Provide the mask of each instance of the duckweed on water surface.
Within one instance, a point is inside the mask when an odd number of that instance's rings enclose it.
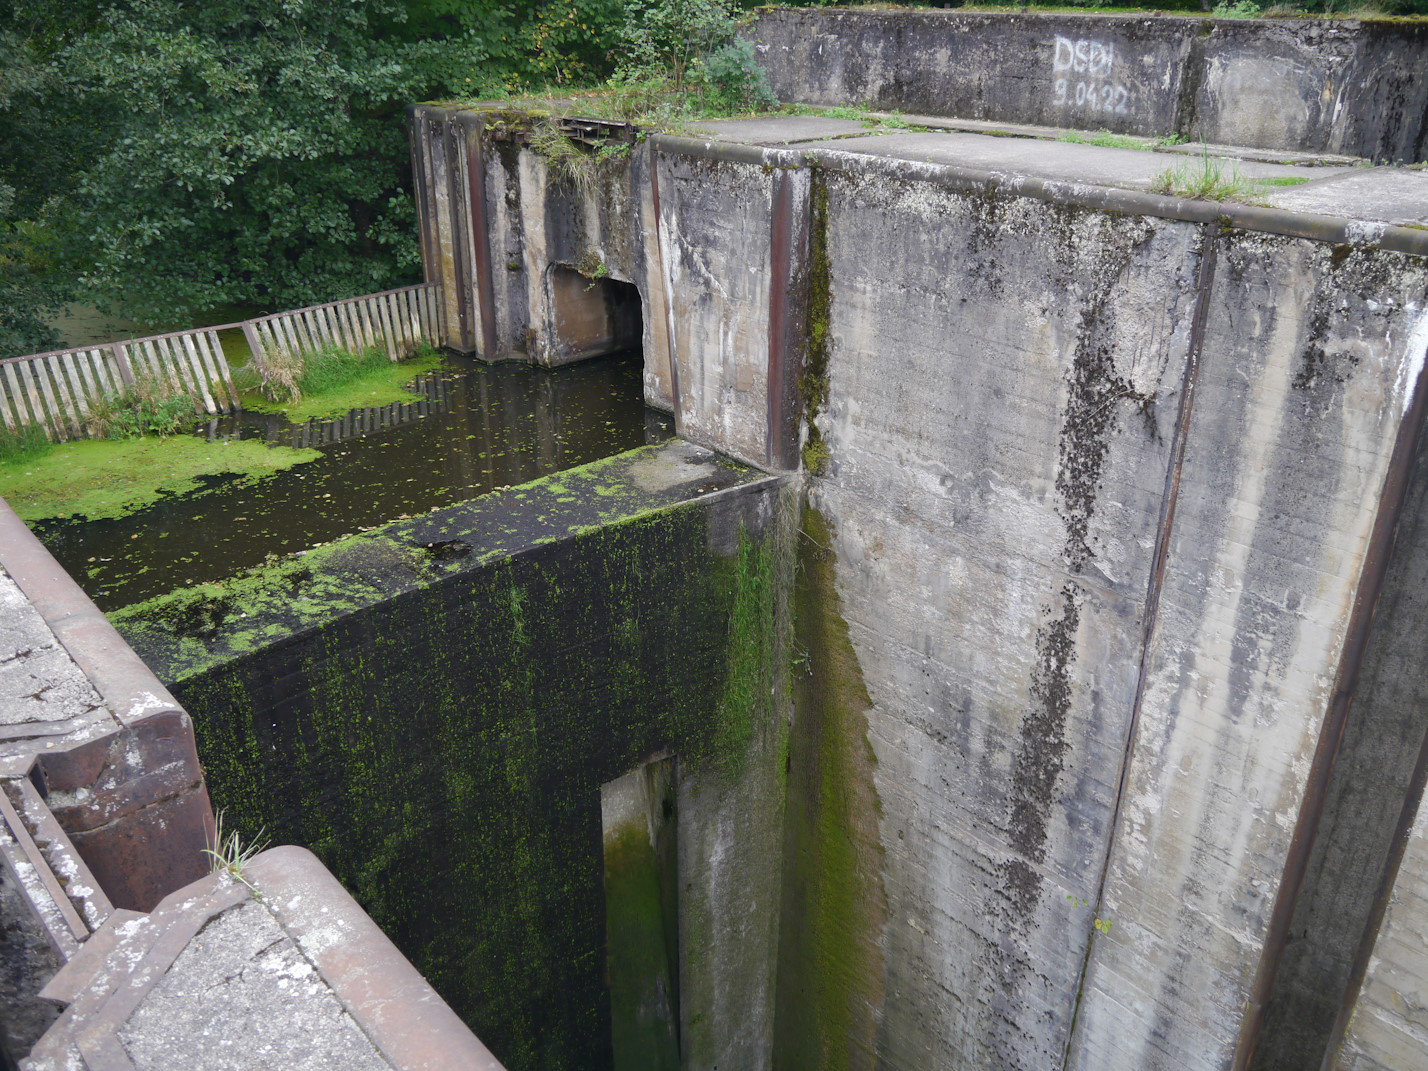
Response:
[[[234,475],[247,482],[321,457],[316,450],[275,447],[254,440],[227,440],[212,442],[187,435],[160,440],[149,437],[122,441],[88,440],[57,445],[44,458],[0,463],[0,494],[25,521],[82,516],[92,520],[118,518],[157,502],[162,496],[185,494],[201,486],[203,477]]]

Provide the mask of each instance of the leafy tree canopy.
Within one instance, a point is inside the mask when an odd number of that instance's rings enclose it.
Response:
[[[14,0],[0,16],[0,303],[0,352],[24,352],[50,342],[38,318],[72,296],[151,322],[175,322],[226,303],[287,308],[408,283],[419,271],[403,108],[412,101],[452,95],[475,96],[527,86],[588,81],[606,75],[623,19],[623,0],[559,0],[549,3],[485,0],[159,0]]]

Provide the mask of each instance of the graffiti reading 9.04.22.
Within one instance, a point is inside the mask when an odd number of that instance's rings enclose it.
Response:
[[[1054,46],[1053,73],[1053,98],[1056,106],[1080,108],[1092,113],[1123,115],[1127,113],[1129,92],[1124,85],[1111,80],[1115,57],[1115,46],[1097,40],[1083,39],[1074,40],[1057,35]]]

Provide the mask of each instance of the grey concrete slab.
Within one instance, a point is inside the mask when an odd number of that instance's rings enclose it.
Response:
[[[7,573],[0,571],[0,725],[10,726],[59,721],[79,717],[102,707],[102,700],[92,685],[55,638],[53,633]]]
[[[1355,169],[1335,175],[1325,181],[1272,191],[1265,198],[1272,206],[1292,210],[1386,221],[1403,224],[1428,224],[1428,172],[1403,168]]]
[[[1014,172],[1043,178],[1108,186],[1148,189],[1159,175],[1169,168],[1193,166],[1195,160],[1168,159],[1165,154],[1067,142],[938,131],[873,135],[865,138],[813,142],[799,146],[810,149],[827,149],[990,171]],[[1319,177],[1347,170],[1343,168],[1307,168],[1249,160],[1226,160],[1222,166],[1236,168],[1244,177],[1281,179]]]
[[[255,1068],[310,1069],[344,1068],[353,1071],[387,1071],[391,1066],[365,1037],[326,982],[267,910],[251,899],[215,918],[187,947],[119,1031],[119,1039],[138,1071],[183,1067],[216,1071],[251,1071]]]
[[[687,127],[688,134],[710,136],[720,140],[765,146],[783,145],[869,133],[872,126],[859,121],[817,116],[770,116],[761,118],[705,121]]]

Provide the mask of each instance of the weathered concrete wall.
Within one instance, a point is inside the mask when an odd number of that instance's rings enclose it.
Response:
[[[651,139],[660,260],[670,302],[671,386],[684,433],[763,465],[778,453],[809,471],[809,510],[802,519],[774,1053],[780,1067],[1238,1069],[1283,1066],[1317,1062],[1333,1032],[1299,1033],[1297,1056],[1280,1047],[1286,1025],[1356,993],[1354,964],[1387,894],[1374,889],[1392,853],[1376,815],[1409,813],[1422,786],[1410,763],[1416,707],[1375,697],[1375,664],[1391,665],[1396,596],[1413,588],[1409,566],[1385,572],[1426,398],[1420,374],[1428,346],[1428,243],[1413,229],[876,157],[825,143],[794,152],[660,135]],[[1355,791],[1353,771],[1374,770],[1380,746],[1393,754],[1370,795]],[[1335,898],[1358,850],[1372,872]]]
[[[1155,624],[1144,658],[1143,696],[1101,910],[1114,929],[1096,940],[1087,970],[1070,1066],[1226,1067],[1250,1041],[1288,919],[1297,889],[1279,887],[1315,834],[1308,803],[1338,737],[1332,704],[1393,448],[1422,364],[1425,269],[1416,259],[1251,234],[1221,241],[1207,311],[1205,337]]]
[[[1342,723],[1341,693],[1374,597],[1362,586],[1371,560],[1381,557],[1382,502],[1423,358],[1428,271],[1418,257],[1165,218],[1148,199],[1137,213],[1106,213],[1046,187],[1034,197],[977,188],[949,169],[868,165],[826,152],[812,185],[810,334],[829,338],[810,501],[825,518],[858,686],[799,708],[799,718],[837,726],[863,686],[874,765],[842,743],[842,770],[876,796],[878,843],[866,846],[866,807],[800,801],[835,820],[813,843],[852,842],[854,875],[881,856],[880,873],[853,896],[868,921],[847,934],[858,948],[831,994],[781,990],[780,1021],[818,1000],[851,1012],[826,1026],[825,1045],[886,1067],[1230,1067],[1249,1056],[1281,957]],[[1326,825],[1364,826],[1343,799],[1328,803]],[[1327,914],[1312,942],[1356,924]],[[1401,805],[1407,785],[1385,786],[1381,806]],[[827,767],[827,752],[800,751],[797,722],[793,754]],[[819,961],[817,941],[790,954]]]
[[[813,483],[812,502],[830,522],[844,615],[867,689],[888,900],[883,1011],[876,1051],[887,1067],[1057,1067],[1065,1050],[1096,892],[1135,689],[1146,585],[1161,506],[1178,397],[1188,350],[1199,234],[1193,226],[943,191],[930,184],[834,174],[826,185],[831,307],[827,402],[818,423],[828,452],[826,475]]]
[[[779,99],[824,105],[858,104],[919,114],[1112,131],[1304,152],[1345,154],[1411,162],[1424,159],[1428,92],[1428,27],[1402,22],[1227,20],[1169,17],[1038,14],[965,14],[937,11],[848,11],[810,9],[764,11],[749,29]]]
[[[240,829],[311,847],[508,1068],[611,1066],[611,1029],[605,958],[600,786],[660,754],[677,756],[681,1054],[688,1068],[769,1066],[780,870],[782,705],[788,522],[783,483],[676,440],[359,536],[223,586],[194,589],[120,612],[119,628],[182,696],[193,714],[214,797]]]
[[[1425,921],[1428,917],[1428,809],[1420,806],[1406,838],[1407,843],[1372,955],[1365,964],[1366,974],[1336,1061],[1329,1066],[1344,1071],[1393,1071],[1422,1065],[1428,1026],[1428,974],[1424,959]]]
[[[689,152],[668,153],[657,150],[659,192],[659,238],[670,305],[670,336],[678,395],[674,414],[681,433],[764,467],[778,469],[795,467],[794,375],[799,365],[800,310],[788,298],[806,238],[809,180],[808,170],[789,166],[796,156],[757,153],[708,158]]]
[[[573,346],[562,335],[552,271],[560,267],[634,284],[640,292],[647,395],[651,402],[672,409],[664,285],[654,238],[655,188],[650,176],[651,156],[648,144],[634,144],[631,130],[611,143],[625,148],[624,154],[590,155],[581,182],[553,172],[548,160],[529,146],[543,119],[496,109],[449,109],[426,105],[410,108],[414,174],[420,213],[421,242],[426,279],[442,283],[452,347],[491,360],[521,360],[551,366],[589,355],[590,347]]]
[[[1428,606],[1428,451],[1424,450],[1422,413],[1411,411],[1402,424],[1378,517],[1375,552],[1358,600],[1375,602],[1371,622],[1348,640],[1364,646],[1357,678],[1336,681],[1336,697],[1345,693],[1342,742],[1324,793],[1323,814],[1291,920],[1253,1067],[1257,1070],[1316,1066],[1342,1038],[1349,1013],[1353,1012],[1389,893],[1412,896],[1412,876],[1398,889],[1394,879],[1427,771],[1424,746],[1428,730],[1428,648],[1422,643]],[[1365,997],[1370,1007],[1383,995],[1381,989]],[[1409,1066],[1416,1060],[1399,1058],[1387,1065]],[[1385,951],[1403,936],[1385,938]],[[1426,401],[1421,390],[1415,402],[1421,408]],[[1395,1015],[1394,1005],[1381,1010]]]

